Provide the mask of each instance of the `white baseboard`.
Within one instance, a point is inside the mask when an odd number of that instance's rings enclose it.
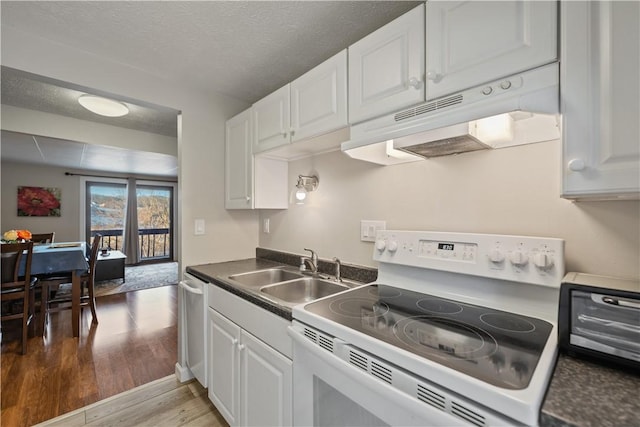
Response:
[[[194,377],[190,370],[186,367],[181,366],[179,363],[176,363],[175,368],[175,374],[178,380],[182,383],[194,378]]]

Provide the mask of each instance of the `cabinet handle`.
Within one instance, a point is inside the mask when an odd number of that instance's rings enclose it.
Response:
[[[233,340],[232,338],[232,345],[234,346],[238,345],[238,339],[234,338]]]
[[[438,73],[434,70],[429,70],[426,75],[429,80],[436,82],[436,83],[440,81],[442,77],[442,75]]]
[[[251,199],[250,196],[246,196],[246,200],[248,203]]]
[[[295,134],[295,130],[291,130],[290,133],[290,134],[292,138]]]
[[[579,158],[574,158],[576,159],[571,159],[568,163],[568,168],[572,171],[576,171],[576,172],[584,170],[586,166],[584,160]]]
[[[245,346],[244,344],[240,344],[238,345],[238,349],[241,353],[244,350]]]
[[[283,132],[283,138],[287,138],[287,132]]]
[[[422,81],[419,79],[415,77],[411,77],[409,80],[409,86],[410,86],[416,89],[421,89],[422,87]]]

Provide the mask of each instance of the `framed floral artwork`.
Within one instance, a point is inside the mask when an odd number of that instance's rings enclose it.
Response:
[[[57,217],[61,216],[60,210],[61,204],[61,190],[58,188],[32,187],[28,186],[19,186],[17,193],[17,212],[18,216]]]

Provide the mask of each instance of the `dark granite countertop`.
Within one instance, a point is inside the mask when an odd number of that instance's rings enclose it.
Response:
[[[225,279],[230,275],[268,268],[286,266],[285,264],[257,258],[218,263],[205,264],[187,267],[186,272],[202,280],[213,284],[256,305],[288,320],[292,320],[292,316],[291,309],[257,297],[254,293],[237,286]]]
[[[213,284],[285,319],[292,320],[291,308],[259,297],[255,293],[237,286],[226,279],[230,275],[276,267],[286,267],[296,270],[298,266],[300,255],[281,252],[260,248],[256,248],[256,258],[225,262],[205,264],[186,267],[186,272],[202,280]],[[362,283],[367,283],[376,280],[378,270],[367,267],[344,264],[342,268],[342,277]],[[322,273],[329,274],[334,265],[328,261],[320,260],[318,269]]]
[[[640,427],[640,374],[622,367],[610,367],[564,354],[560,354],[541,410],[540,427]]]

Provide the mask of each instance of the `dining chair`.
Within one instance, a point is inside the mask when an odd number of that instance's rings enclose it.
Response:
[[[32,235],[31,241],[37,244],[40,243],[52,243],[54,242],[55,232],[54,232],[49,233],[33,234]]]
[[[37,282],[37,277],[31,277],[31,268],[33,252],[33,241],[24,243],[13,243],[1,244],[1,302],[10,306],[5,310],[3,305],[2,313],[0,320],[4,322],[10,320],[22,319],[22,355],[26,354],[27,346],[28,328],[34,318],[35,310],[35,289]],[[22,260],[26,255],[24,276],[19,276],[20,265]]]
[[[96,234],[93,240],[88,261],[89,267],[87,271],[80,277],[81,285],[81,295],[80,308],[90,307],[92,315],[92,322],[98,323],[96,308],[94,287],[95,279],[95,272],[99,250],[102,239],[101,234]],[[42,298],[42,303],[45,310],[45,314],[43,318],[43,331],[44,329],[44,319],[48,318],[50,312],[56,312],[72,308],[71,292],[65,293],[58,291],[54,297],[50,297],[50,289],[57,287],[63,284],[70,284],[72,280],[71,274],[64,276],[41,280]]]

